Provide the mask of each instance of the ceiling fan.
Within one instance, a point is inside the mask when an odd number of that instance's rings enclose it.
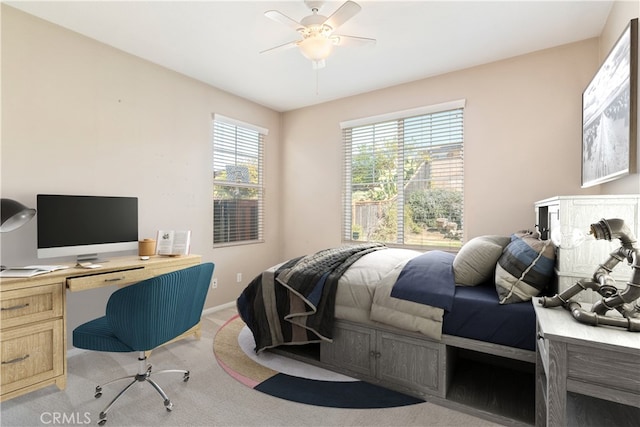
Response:
[[[283,24],[298,32],[302,38],[265,50],[259,53],[270,52],[289,48],[298,47],[303,56],[311,60],[315,70],[325,66],[325,59],[332,53],[334,46],[350,44],[355,45],[372,44],[377,41],[372,38],[360,37],[336,34],[334,31],[361,10],[361,6],[352,1],[345,1],[334,13],[327,17],[318,13],[325,1],[303,1],[311,9],[312,14],[303,18],[298,22],[278,11],[272,10],[265,12],[265,16],[275,21]]]

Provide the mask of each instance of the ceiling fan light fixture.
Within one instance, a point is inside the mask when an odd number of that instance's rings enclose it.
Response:
[[[305,4],[311,9],[312,14],[302,18],[299,22],[276,10],[270,10],[265,12],[266,17],[283,24],[296,31],[301,38],[297,40],[262,51],[261,53],[297,46],[303,56],[311,61],[315,70],[325,66],[325,59],[332,54],[334,46],[341,45],[345,42],[366,43],[375,42],[375,39],[334,34],[335,30],[359,12],[361,8],[358,4],[350,0],[346,1],[328,17],[317,13],[326,1],[314,0],[305,0]]]
[[[307,37],[298,44],[298,45],[303,56],[312,61],[318,61],[326,59],[333,52],[334,42],[330,39],[318,34]]]

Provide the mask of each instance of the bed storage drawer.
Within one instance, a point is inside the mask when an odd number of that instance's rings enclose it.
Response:
[[[364,376],[368,378],[375,378],[375,331],[346,322],[337,321],[335,325],[334,330],[333,343],[321,343],[320,350],[320,358],[321,362],[340,369],[343,373],[354,375]]]
[[[346,321],[337,321],[334,327],[333,343],[321,343],[320,359],[323,364],[330,365],[333,370],[404,392],[422,397],[429,396],[446,397],[446,346],[441,343],[403,333],[399,331],[360,326]]]
[[[385,383],[394,383],[404,387],[416,389],[426,394],[445,397],[446,393],[445,383],[446,363],[446,346],[440,343],[430,341],[426,339],[419,339],[387,332],[377,332],[377,348],[380,349],[377,358],[377,377]]]

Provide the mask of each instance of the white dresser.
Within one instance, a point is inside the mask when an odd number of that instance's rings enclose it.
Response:
[[[566,246],[557,248],[556,257],[556,269],[559,293],[571,286],[579,279],[591,277],[600,264],[607,260],[610,253],[620,247],[620,241],[615,239],[610,242],[605,240],[596,240],[593,236],[589,235],[590,225],[602,219],[618,218],[623,219],[637,239],[639,235],[639,214],[640,194],[633,195],[563,196],[558,196],[535,202],[536,222],[545,239],[555,229],[561,229],[566,233],[575,227],[586,235],[586,239],[578,246],[574,247]],[[627,281],[631,278],[632,270],[627,263],[619,263],[611,274],[620,289],[626,288]],[[571,299],[578,301],[593,303],[601,297],[591,291],[583,291]]]

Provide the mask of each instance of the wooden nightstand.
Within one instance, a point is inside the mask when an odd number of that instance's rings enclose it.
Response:
[[[568,311],[561,307],[543,308],[534,297],[533,302],[537,318],[536,407],[536,426],[546,426],[584,425],[584,420],[576,419],[584,416],[591,425],[637,425],[640,414],[640,333],[611,327],[585,325],[575,320]],[[568,411],[568,393],[573,393],[572,405]],[[581,396],[591,396],[581,400]],[[601,416],[603,420],[594,419]]]

